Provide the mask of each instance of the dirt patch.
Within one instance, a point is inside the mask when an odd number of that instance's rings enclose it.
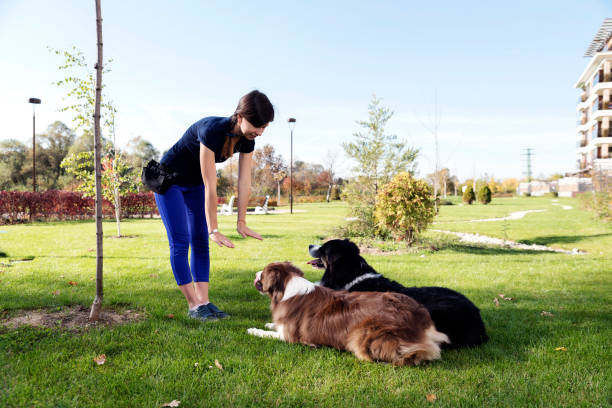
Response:
[[[49,328],[57,328],[76,331],[93,327],[105,326],[108,327],[121,324],[136,322],[144,320],[145,316],[143,312],[128,309],[123,311],[119,311],[108,308],[104,308],[101,313],[100,319],[96,322],[90,322],[89,319],[90,308],[80,305],[75,306],[57,308],[50,310],[41,309],[31,310],[20,310],[10,317],[0,319],[0,325],[9,328],[16,328],[22,326],[29,326]]]
[[[115,235],[107,237],[104,238],[119,239],[123,239],[136,238],[140,236],[141,235],[124,235],[118,236]]]
[[[375,247],[363,246],[359,246],[360,254],[373,255],[397,255],[402,254],[408,252],[407,250],[386,250],[379,248]]]

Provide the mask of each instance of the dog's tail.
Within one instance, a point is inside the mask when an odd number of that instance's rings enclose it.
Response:
[[[424,338],[421,342],[415,343],[404,343],[399,345],[398,350],[398,358],[392,363],[396,365],[417,365],[424,361],[435,360],[440,359],[441,353],[440,343],[451,343],[447,335],[436,330],[435,326],[433,325],[424,331]]]
[[[420,340],[416,341],[411,341],[402,336],[397,330],[386,330],[379,327],[369,327],[370,330],[356,331],[350,334],[347,349],[355,353],[358,358],[369,361],[385,361],[399,366],[408,365],[417,365],[424,361],[434,360],[439,359],[441,354],[440,343],[449,343],[448,336],[436,330],[434,325],[432,325],[424,331]]]

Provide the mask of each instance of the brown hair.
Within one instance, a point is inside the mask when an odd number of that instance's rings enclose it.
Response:
[[[232,125],[235,125],[239,114],[243,117],[256,128],[259,128],[274,120],[274,108],[266,95],[257,90],[254,90],[240,98],[238,105],[232,117]]]
[[[266,95],[258,90],[254,90],[240,98],[238,105],[231,118],[230,124],[231,130],[235,127],[239,115],[244,118],[256,128],[262,127],[274,120],[274,108]],[[235,146],[241,137],[227,137],[221,152],[221,158],[226,159],[233,155]]]

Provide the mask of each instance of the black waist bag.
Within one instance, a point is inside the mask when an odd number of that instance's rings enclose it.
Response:
[[[148,164],[143,168],[141,177],[143,185],[147,186],[151,190],[159,194],[164,194],[174,182],[177,175],[176,173],[168,173],[161,164],[154,160],[150,160]]]

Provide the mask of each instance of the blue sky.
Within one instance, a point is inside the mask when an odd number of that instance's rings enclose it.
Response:
[[[340,145],[360,129],[354,121],[366,119],[369,99],[374,93],[395,113],[386,130],[420,149],[419,175],[431,172],[434,166],[434,138],[425,126],[432,124],[435,94],[440,115],[439,137],[440,163],[462,179],[487,174],[498,178],[521,177],[526,167],[522,152],[529,147],[536,151],[532,166],[535,176],[574,170],[578,91],[573,86],[589,60],[582,56],[604,18],[612,16],[612,2],[602,0],[483,2],[479,1],[393,2],[179,1],[175,2],[102,0],[104,57],[113,58],[112,71],[103,79],[118,111],[116,131],[119,145],[140,134],[162,151],[170,147],[192,123],[204,116],[230,116],[240,96],[255,88],[267,93],[276,108],[277,118],[258,141],[259,146],[269,142],[288,160],[290,151],[288,117],[298,118],[294,134],[294,159],[322,163],[327,154],[335,152],[338,171],[349,176],[351,165]],[[38,131],[58,118],[71,126],[71,116],[58,112],[65,91],[50,84],[63,76],[57,68],[61,61],[45,48],[80,48],[92,62],[96,59],[95,1],[35,1],[0,0],[0,139],[31,140],[31,107],[26,100],[38,96],[43,102],[36,110]]]

